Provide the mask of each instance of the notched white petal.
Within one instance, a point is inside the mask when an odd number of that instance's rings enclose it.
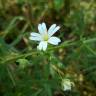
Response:
[[[41,41],[43,39],[39,37],[30,36],[29,39],[32,40],[37,41]]]
[[[47,32],[47,28],[45,23],[42,23],[42,28],[44,32]]]
[[[42,43],[41,41],[37,47],[38,50],[42,50]]]
[[[47,33],[47,31],[46,24],[44,23],[40,24],[38,26],[39,33],[42,35]]]
[[[47,48],[47,42],[45,41],[41,41],[37,47],[38,50],[43,50],[44,52]]]
[[[43,51],[46,51],[47,47],[47,42],[45,42],[47,41],[43,42]]]
[[[57,26],[54,30],[53,32],[55,32],[59,30],[60,28],[60,26]]]
[[[44,34],[43,33],[42,25],[40,24],[38,24],[38,29],[40,34]]]
[[[58,26],[54,28],[52,32],[51,30],[48,34],[50,35],[48,36],[51,36],[57,32],[60,28],[60,26]]]
[[[58,45],[59,41],[60,42],[62,41],[57,37],[51,37],[48,41],[48,43],[55,45]]]
[[[39,33],[33,32],[29,35],[36,37],[40,37],[41,35]]]
[[[57,24],[53,24],[53,26],[52,24],[48,31],[48,32],[49,37],[54,29],[55,29],[56,25]]]

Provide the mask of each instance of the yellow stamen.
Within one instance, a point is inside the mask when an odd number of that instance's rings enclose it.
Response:
[[[45,40],[43,41],[48,41],[48,35],[46,33],[43,38]]]

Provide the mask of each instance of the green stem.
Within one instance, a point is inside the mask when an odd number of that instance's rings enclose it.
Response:
[[[16,84],[11,71],[10,70],[9,66],[10,67],[9,65],[7,68],[8,74],[12,82],[13,86],[17,85]]]
[[[20,35],[11,43],[11,46],[15,46],[17,43],[18,45],[18,43],[22,38],[24,34],[24,33],[28,27],[29,23],[25,24],[25,25],[22,30]]]
[[[37,54],[39,52],[37,51],[32,50],[34,51],[23,54],[20,55],[19,53],[17,56],[6,59],[8,60],[1,61],[1,64],[4,64],[8,62],[13,61],[20,58],[25,57],[23,58],[30,56],[34,54]],[[70,41],[66,41],[62,44],[60,46],[49,48],[48,51],[56,50],[57,49],[66,47],[73,46],[79,44],[79,42],[82,40],[79,40],[74,42]],[[84,40],[82,43],[84,44],[94,42],[96,41],[96,38],[94,38],[92,39]],[[10,57],[10,56],[9,55],[9,57]]]
[[[17,59],[25,57],[23,58],[25,58],[32,55],[38,53],[33,51],[28,53],[22,54],[21,55],[19,54],[16,56],[12,56],[12,57],[5,60],[4,63],[2,60],[1,64],[5,64],[5,63],[13,61]]]
[[[17,20],[21,20],[22,17],[20,16],[16,16],[18,17],[13,18],[9,25],[6,29],[3,36],[4,39],[7,35],[8,34],[12,31],[10,31],[15,25],[16,27],[16,22]]]
[[[83,41],[83,43],[87,43],[96,42],[96,38],[93,38]]]

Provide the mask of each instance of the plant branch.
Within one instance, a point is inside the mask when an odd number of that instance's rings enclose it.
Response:
[[[50,48],[46,51],[49,51],[56,50],[57,49],[71,46],[74,46],[80,43],[81,41],[82,44],[86,44],[91,43],[96,41],[96,38],[91,38],[93,39],[84,40],[82,43],[81,40],[75,41],[73,41],[69,40],[71,41],[66,41],[59,46]],[[24,57],[25,58],[34,54],[38,54],[40,52],[36,51],[33,50],[33,51],[22,54],[19,54],[15,56],[11,56],[13,57],[9,56],[10,57],[12,58],[7,58],[6,60],[2,61],[1,60],[1,64],[4,64],[11,61],[15,61],[17,59]],[[95,55],[95,54],[94,53],[94,55]]]

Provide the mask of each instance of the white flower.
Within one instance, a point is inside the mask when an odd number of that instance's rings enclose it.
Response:
[[[56,34],[56,30],[57,31],[61,28],[58,26],[55,25],[57,24],[50,25],[52,26],[48,29],[50,30],[47,30],[46,25],[45,23],[41,23],[43,24],[39,24],[38,27],[39,33],[33,32],[32,32],[30,37],[29,38],[30,40],[39,41],[40,41],[39,45],[36,47],[40,50],[41,50],[45,51],[47,48],[48,43],[55,45],[58,45],[59,41],[60,43],[61,41],[58,37],[52,36],[55,32]]]
[[[74,83],[69,80],[71,79],[63,79],[61,85],[62,85],[62,89],[65,91],[73,89],[72,88],[73,85],[74,87]]]

